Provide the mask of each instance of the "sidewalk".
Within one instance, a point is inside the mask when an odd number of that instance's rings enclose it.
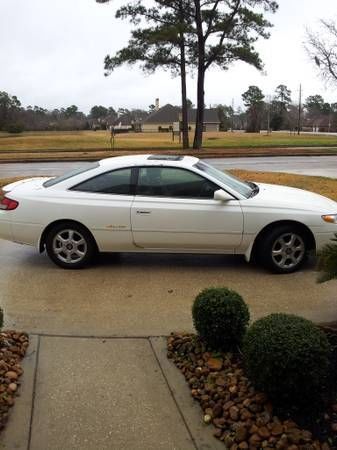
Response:
[[[93,338],[51,337],[31,335],[31,342],[24,364],[23,383],[7,427],[0,440],[0,449],[9,450],[141,450],[191,450],[224,449],[223,445],[212,436],[212,429],[202,423],[201,410],[193,399],[182,375],[166,357],[166,338],[117,338],[105,339]]]

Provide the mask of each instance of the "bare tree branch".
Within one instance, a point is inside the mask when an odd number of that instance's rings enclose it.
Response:
[[[310,59],[314,61],[319,70],[321,76],[327,81],[337,84],[337,25],[334,21],[321,19],[320,22],[320,29],[318,32],[307,29],[305,47]]]

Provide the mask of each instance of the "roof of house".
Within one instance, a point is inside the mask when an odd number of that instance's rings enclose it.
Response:
[[[171,123],[179,121],[179,115],[181,112],[181,107],[172,106],[171,104],[167,104],[161,108],[157,111],[153,112],[150,116],[145,119],[143,123],[148,124],[154,124]],[[216,109],[204,109],[204,123],[220,123]],[[189,109],[188,114],[188,122],[194,122],[196,118],[196,109]]]

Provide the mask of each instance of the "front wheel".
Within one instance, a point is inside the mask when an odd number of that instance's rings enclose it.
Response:
[[[46,251],[51,260],[57,265],[66,269],[79,269],[89,264],[95,253],[96,248],[94,240],[88,231],[80,225],[75,223],[66,223],[66,222],[57,225],[51,229],[46,238]]]
[[[276,228],[266,235],[265,235],[258,248],[258,257],[262,264],[276,273],[289,273],[297,271],[302,266],[306,260],[308,248],[307,240],[303,233],[294,227],[285,225]]]

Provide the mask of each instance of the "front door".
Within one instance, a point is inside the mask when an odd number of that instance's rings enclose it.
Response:
[[[137,246],[146,249],[198,250],[207,251],[226,251],[231,252],[241,244],[243,229],[243,215],[239,201],[235,200],[224,202],[214,200],[214,192],[220,188],[210,181],[196,173],[182,168],[153,166],[139,168],[138,184],[134,201],[131,210],[131,223],[134,242]]]

